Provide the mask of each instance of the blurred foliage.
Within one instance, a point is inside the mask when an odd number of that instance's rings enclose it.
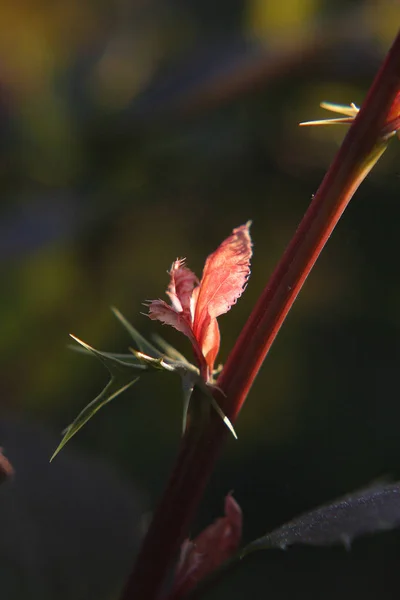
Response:
[[[154,330],[191,358],[189,346],[177,332],[164,330],[141,315],[143,300],[162,296],[168,280],[166,271],[176,256],[186,256],[190,267],[200,274],[205,257],[237,226],[252,218],[254,246],[253,273],[247,290],[233,311],[221,320],[222,362],[296,227],[343,137],[344,128],[297,129],[298,121],[320,117],[319,101],[360,104],[398,28],[399,6],[395,0],[324,1],[202,0],[87,0],[24,0],[0,3],[0,171],[2,199],[0,210],[0,255],[3,283],[0,296],[2,411],[28,415],[60,431],[102,388],[107,377],[97,363],[66,350],[70,331],[97,348],[124,352],[130,341],[108,308],[115,304],[146,337]],[[216,515],[227,491],[233,487],[244,512],[248,540],[275,527],[297,513],[371,481],[382,474],[400,474],[398,374],[400,340],[398,256],[399,186],[398,151],[395,142],[357,194],[315,268],[267,359],[236,427],[239,441],[230,440],[201,512],[199,523],[207,523]],[[90,452],[109,457],[151,492],[153,499],[161,492],[179,442],[181,419],[180,385],[160,375],[140,383],[103,410],[77,437],[76,443]],[[350,568],[339,594],[341,598],[355,597]],[[319,597],[324,566],[316,577],[307,597]],[[378,568],[364,576],[378,583],[384,575]],[[230,598],[241,597],[240,584],[226,592]],[[281,590],[273,598],[293,597],[288,583],[286,593]],[[376,564],[386,548],[385,544],[374,552]],[[333,590],[324,590],[324,598],[337,598]],[[363,597],[374,597],[372,582]],[[317,556],[307,552],[305,566]],[[341,554],[332,554],[340,569]]]

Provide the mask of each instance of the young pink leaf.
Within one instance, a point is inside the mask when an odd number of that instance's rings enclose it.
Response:
[[[233,230],[233,232],[206,261],[200,286],[194,292],[196,296],[196,309],[194,319],[194,332],[210,370],[212,372],[215,359],[219,349],[219,331],[216,318],[230,310],[242,293],[250,274],[250,260],[252,253],[252,246],[249,232],[250,222]]]
[[[172,326],[186,335],[192,343],[202,376],[206,382],[212,381],[214,363],[219,349],[220,341],[219,327],[216,318],[229,310],[242,293],[250,273],[249,265],[252,252],[249,230],[250,222],[236,229],[206,261],[200,285],[196,275],[184,265],[184,260],[179,259],[174,262],[170,271],[170,281],[167,292],[171,302],[171,306],[160,300],[155,300],[148,303],[150,318]]]
[[[212,317],[217,317],[227,312],[241,295],[250,274],[250,259],[252,255],[252,245],[249,230],[251,222],[249,222],[233,230],[232,234],[220,245],[218,249],[207,258],[204,268],[196,305],[195,321],[201,319],[204,312],[208,312]]]
[[[193,312],[192,301],[191,301],[193,290],[199,283],[198,279],[194,273],[191,270],[184,266],[184,259],[179,259],[174,262],[170,270],[171,280],[168,289],[167,294],[171,300],[172,305],[175,310],[182,311],[184,316],[191,323],[193,320]]]
[[[190,590],[202,579],[214,571],[236,553],[240,543],[242,532],[242,511],[232,495],[228,494],[225,499],[225,516],[216,520],[213,524],[209,526],[193,541],[185,540],[182,545],[180,558],[176,572],[172,597],[178,598],[184,595]]]
[[[220,333],[217,319],[206,315],[206,318],[203,324],[203,327],[200,331],[199,344],[207,366],[208,374],[208,378],[212,375],[215,361],[220,347]]]
[[[149,317],[153,320],[158,320],[165,324],[170,325],[179,331],[183,333],[193,341],[194,339],[193,333],[191,327],[190,321],[188,321],[182,310],[179,313],[174,306],[169,306],[165,301],[158,299],[160,300],[153,300],[146,304],[149,309]]]

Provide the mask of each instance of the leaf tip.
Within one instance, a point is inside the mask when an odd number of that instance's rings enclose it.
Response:
[[[76,342],[80,345],[84,347],[86,349],[91,351],[92,349],[91,347],[76,336],[70,333],[69,336]]]
[[[49,461],[51,464],[55,458],[59,453],[65,445],[67,440],[66,441],[64,437],[61,442],[59,444],[56,449],[53,453]]]

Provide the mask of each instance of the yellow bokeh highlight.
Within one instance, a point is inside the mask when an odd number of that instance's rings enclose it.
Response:
[[[275,37],[278,33],[288,33],[305,24],[311,20],[316,13],[319,4],[318,0],[286,0],[283,2],[270,2],[266,0],[253,0],[248,3],[247,20],[247,25],[248,29],[253,36],[261,38]]]

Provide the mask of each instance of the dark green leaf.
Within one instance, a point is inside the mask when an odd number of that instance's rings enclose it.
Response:
[[[353,493],[324,506],[317,508],[298,517],[270,533],[256,540],[245,548],[242,555],[260,549],[279,547],[283,549],[296,543],[321,546],[343,543],[347,549],[355,537],[395,528],[400,525],[400,484],[398,483],[378,485]]]
[[[84,408],[72,423],[66,429],[63,433],[63,437],[59,445],[50,460],[52,460],[65,445],[88,421],[97,411],[136,382],[143,371],[147,370],[146,366],[138,363],[136,358],[135,363],[122,361],[111,354],[98,351],[74,336],[70,336],[88,352],[96,356],[110,372],[111,378],[108,384],[98,396]]]

